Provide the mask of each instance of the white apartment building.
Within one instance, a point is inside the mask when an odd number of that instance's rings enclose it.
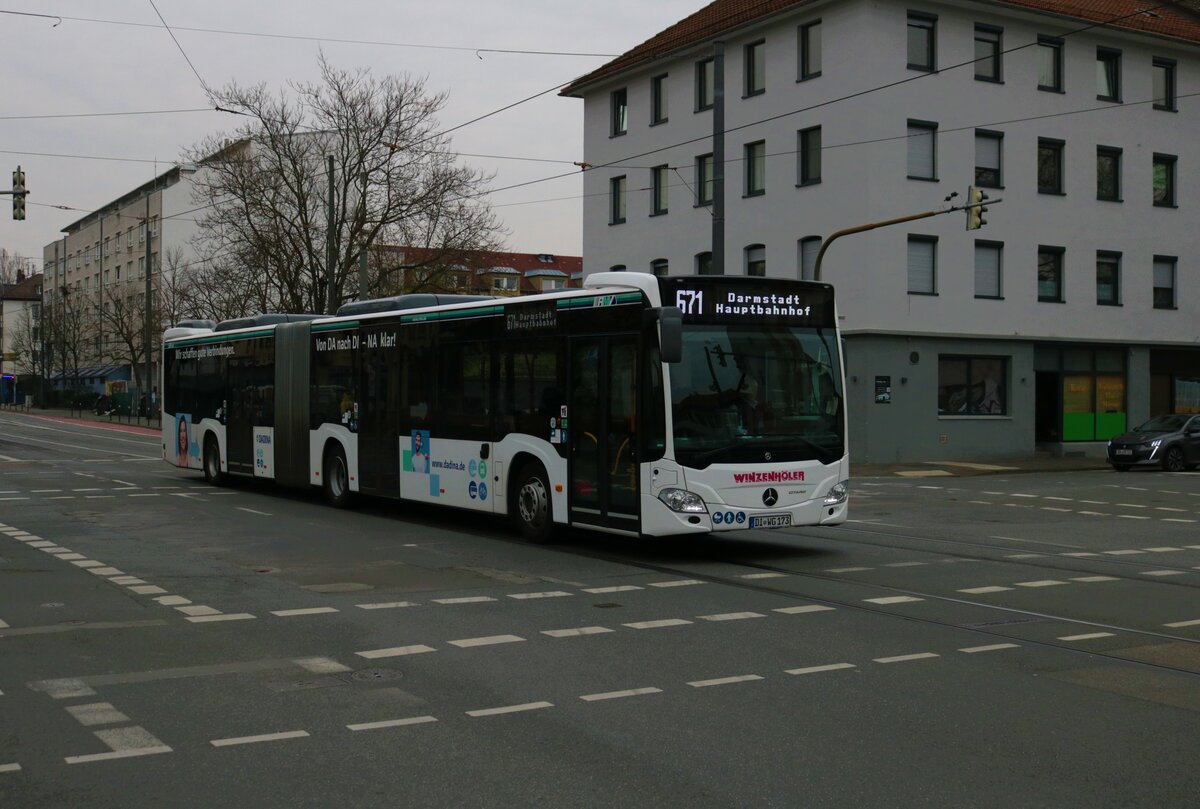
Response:
[[[85,325],[87,376],[130,379],[127,354],[123,344],[143,322],[147,252],[152,270],[152,281],[155,289],[167,255],[166,271],[185,268],[196,261],[191,243],[196,227],[191,178],[197,170],[193,165],[177,165],[63,228],[61,237],[43,247],[45,304],[50,307],[75,307]],[[157,346],[162,334],[154,334],[151,351],[157,358]],[[102,306],[109,314],[101,317]]]
[[[612,269],[677,274],[712,272],[714,100],[720,88],[713,54],[724,48],[724,273],[810,279],[820,241],[839,229],[945,207],[964,200],[968,186],[981,186],[992,199],[984,228],[967,231],[962,211],[848,236],[830,245],[819,279],[836,286],[847,351],[847,393],[851,456],[860,463],[1031,455],[1039,446],[1068,454],[1098,451],[1108,438],[1160,411],[1200,411],[1200,35],[1200,16],[1172,3],[1146,9],[1132,0],[1077,4],[1056,0],[998,0],[991,2],[844,0],[810,2],[717,0],[566,88],[562,94],[584,99],[586,172],[583,235],[585,273]]]

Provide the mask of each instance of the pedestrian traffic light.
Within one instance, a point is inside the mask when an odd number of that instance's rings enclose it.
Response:
[[[973,186],[968,189],[967,201],[964,207],[966,212],[966,230],[973,230],[978,229],[987,224],[982,215],[989,209],[982,204],[990,197],[979,188]]]
[[[24,173],[19,165],[12,175],[13,220],[25,220],[25,199],[27,192],[25,188],[25,177]]]

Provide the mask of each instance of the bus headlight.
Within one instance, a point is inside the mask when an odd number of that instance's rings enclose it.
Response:
[[[848,496],[848,481],[841,481],[832,487],[825,497],[824,501],[824,505],[830,506],[840,504],[846,501]]]
[[[661,501],[669,507],[672,511],[690,513],[706,513],[707,509],[701,497],[694,493],[683,489],[673,488],[663,489],[658,496]]]

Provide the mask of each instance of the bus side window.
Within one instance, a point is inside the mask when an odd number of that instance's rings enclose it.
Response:
[[[544,439],[550,438],[550,420],[561,418],[561,408],[566,404],[562,352],[559,346],[523,341],[511,341],[501,345],[499,352],[500,374],[500,389],[498,398],[501,420],[497,432],[500,437],[510,432],[517,432]]]
[[[441,421],[439,433],[450,439],[468,439],[491,440],[490,413],[490,348],[486,342],[441,342],[438,353],[438,415]]]

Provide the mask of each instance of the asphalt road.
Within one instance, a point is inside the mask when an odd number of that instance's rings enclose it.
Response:
[[[2,412],[0,419],[0,807],[643,807],[1192,807],[1200,800],[1200,474],[1086,472],[853,481],[852,522],[841,528],[738,533],[705,540],[637,542],[578,532],[553,548],[524,545],[501,521],[380,501],[337,512],[313,495],[246,481],[219,489],[159,461],[159,439],[145,433]]]

